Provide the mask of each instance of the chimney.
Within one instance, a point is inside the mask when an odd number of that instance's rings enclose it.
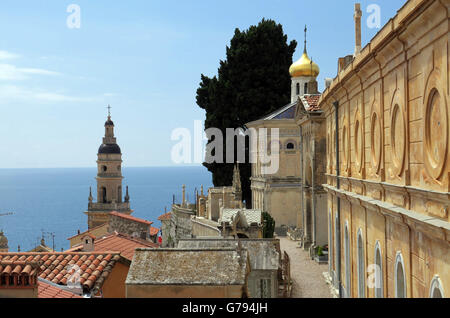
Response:
[[[202,196],[199,200],[199,206],[198,211],[199,211],[198,213],[200,217],[205,217],[205,209],[206,207],[205,200]]]
[[[355,56],[360,53],[362,47],[361,46],[361,20],[362,14],[361,7],[360,3],[355,3],[354,22],[355,20],[355,49],[354,56]]]
[[[83,236],[82,240],[83,246],[83,251],[86,252],[92,252],[94,249],[94,243],[95,237],[89,234],[88,234],[84,236]]]
[[[184,207],[186,206],[186,202],[185,191],[186,187],[184,184],[182,187],[182,205],[180,206]]]
[[[308,83],[307,90],[308,90],[308,94],[318,94],[318,84],[316,80],[315,79],[311,79]]]

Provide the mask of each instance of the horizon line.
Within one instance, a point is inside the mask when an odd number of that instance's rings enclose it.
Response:
[[[0,170],[9,170],[18,169],[16,170],[23,169],[23,170],[30,169],[95,169],[98,167],[94,166],[66,166],[62,167],[0,167]],[[137,166],[126,166],[122,167],[122,169],[133,168],[174,168],[181,167],[179,168],[188,167],[205,167],[201,164],[190,164],[188,165],[169,165]]]

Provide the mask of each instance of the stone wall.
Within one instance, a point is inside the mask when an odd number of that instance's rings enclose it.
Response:
[[[136,237],[139,237],[143,239],[150,239],[150,224],[143,223],[127,219],[114,215],[110,215],[108,226],[108,232],[111,233],[115,231],[119,233],[125,234]]]
[[[176,247],[180,238],[192,238],[192,227],[191,216],[195,216],[195,210],[186,208],[182,208],[181,206],[174,204],[172,207],[172,214],[170,226],[170,235],[173,240],[173,242],[170,247]]]
[[[195,237],[213,237],[217,236],[219,237],[221,236],[221,232],[218,228],[219,224],[215,222],[202,218],[194,218],[196,219],[191,219],[192,225],[192,236]]]
[[[277,270],[270,271],[266,270],[252,270],[249,275],[248,282],[249,298],[278,298],[278,281]]]

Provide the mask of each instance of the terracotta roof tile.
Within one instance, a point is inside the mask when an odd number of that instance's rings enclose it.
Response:
[[[316,111],[320,110],[319,104],[318,103],[321,95],[319,94],[316,94],[312,95],[303,95],[301,98],[302,101],[304,105],[306,111]]]
[[[159,228],[151,227],[150,228],[150,236],[154,236],[158,234],[160,230]]]
[[[94,251],[100,252],[103,251],[115,251],[120,252],[121,256],[131,261],[133,258],[134,252],[136,248],[159,248],[159,245],[150,241],[144,240],[115,232],[106,236],[95,241],[94,247]],[[107,267],[109,259],[104,258],[95,260],[94,262],[98,261],[99,263],[98,267],[102,266]]]
[[[76,259],[81,272],[79,276],[84,277],[80,281],[84,289],[92,290],[95,293],[100,289],[105,279],[109,274],[120,257],[119,252],[102,251],[104,252],[91,252],[87,253],[75,252],[51,253],[0,253],[0,274],[7,273],[5,274],[17,273],[15,274],[28,273],[31,275],[39,268],[38,277],[56,284],[66,285],[70,276],[75,271],[75,267],[68,273],[69,266],[75,264]],[[83,284],[86,279],[90,279],[88,284]],[[25,261],[17,261],[20,259]]]
[[[130,215],[125,214],[114,211],[109,214],[115,216],[122,218],[137,222],[149,225],[153,224],[153,222],[138,218],[134,217]]]
[[[166,213],[158,217],[158,219],[159,221],[170,220],[171,218],[172,213],[171,212],[167,212],[169,213]]]
[[[38,298],[83,298],[80,296],[75,294],[57,287],[53,285],[49,282],[44,282],[43,280],[39,280],[38,285]]]

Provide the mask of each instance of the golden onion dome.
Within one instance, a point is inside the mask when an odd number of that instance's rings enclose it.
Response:
[[[307,54],[306,49],[305,50],[303,54],[299,60],[292,64],[289,70],[291,77],[297,77],[301,76],[310,77],[316,77],[320,74],[320,70],[319,66],[315,63],[311,61]]]

